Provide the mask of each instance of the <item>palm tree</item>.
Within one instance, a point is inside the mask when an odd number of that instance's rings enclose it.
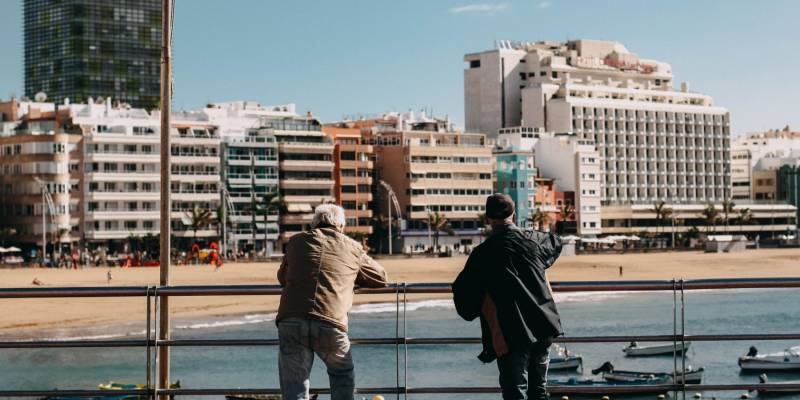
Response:
[[[707,234],[711,232],[711,227],[714,227],[715,231],[715,226],[719,219],[719,212],[713,203],[708,203],[701,213],[700,215],[704,218],[707,228]]]
[[[447,218],[438,212],[428,213],[428,225],[433,232],[434,236],[434,246],[438,248],[440,232],[445,232],[451,235],[455,233],[451,226]]]
[[[571,204],[565,204],[560,210],[557,219],[557,230],[559,235],[563,234],[565,222],[570,220],[574,218],[575,210],[574,206]]]
[[[269,232],[267,228],[269,215],[275,215],[281,212],[284,207],[283,201],[278,191],[273,192],[269,192],[262,196],[261,207],[264,212],[264,240],[265,252],[267,245]]]
[[[551,220],[549,215],[537,208],[529,217],[528,220],[537,226],[539,230],[543,230],[545,226],[549,226]]]
[[[727,199],[722,202],[722,211],[724,215],[724,221],[726,226],[730,225],[729,224],[729,214],[733,214],[734,212],[735,204],[731,199]]]
[[[653,204],[653,211],[656,215],[656,219],[657,225],[656,233],[658,234],[661,226],[662,226],[663,222],[673,214],[673,210],[666,206],[666,201],[660,201]]]
[[[743,208],[738,211],[737,221],[739,225],[745,225],[749,224],[752,220],[753,219],[753,215],[750,209],[748,208]]]
[[[196,242],[197,236],[197,231],[210,225],[214,222],[214,218],[212,212],[197,205],[196,204],[190,212],[186,212],[186,216],[189,221],[188,225],[191,227],[194,233],[194,238]]]
[[[8,227],[6,228],[0,229],[0,236],[2,239],[2,243],[4,247],[6,245],[6,241],[17,234],[17,230],[13,228]]]

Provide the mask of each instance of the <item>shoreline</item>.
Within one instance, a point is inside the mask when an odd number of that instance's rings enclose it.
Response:
[[[784,277],[800,277],[800,249],[762,249],[736,253],[721,253],[684,252],[649,254],[585,255],[560,258],[548,272],[549,279],[556,281],[619,280]],[[0,314],[0,338],[7,337],[25,338],[46,336],[56,338],[77,332],[97,332],[106,327],[130,327],[129,332],[145,332],[145,302],[143,298],[53,298],[49,299],[0,299],[10,313]],[[48,287],[71,286],[107,286],[106,273],[112,271],[111,285],[120,286],[147,285],[158,281],[158,268],[136,268],[126,269],[101,267],[78,270],[48,269],[22,269],[0,270],[0,287],[36,287],[31,283],[36,278]],[[170,303],[174,322],[240,318],[249,315],[266,315],[276,312],[279,296],[200,296],[194,297],[177,297]],[[235,284],[276,284],[277,263],[226,264],[217,272],[210,266],[176,266],[171,269],[172,285]],[[391,281],[408,283],[451,282],[462,268],[467,257],[442,258],[382,259]],[[385,303],[394,304],[395,294],[356,296],[354,306]],[[450,294],[407,295],[409,302],[450,299]],[[623,266],[623,275],[619,276],[619,266]]]

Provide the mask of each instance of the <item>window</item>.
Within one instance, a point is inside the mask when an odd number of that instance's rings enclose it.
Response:
[[[356,153],[352,151],[348,151],[346,152],[342,151],[340,156],[341,160],[351,161],[355,161],[356,159]]]
[[[469,64],[470,68],[480,68],[481,65],[480,60],[471,60]]]
[[[135,221],[125,221],[124,226],[125,224],[125,229],[136,229],[137,227],[137,222]]]

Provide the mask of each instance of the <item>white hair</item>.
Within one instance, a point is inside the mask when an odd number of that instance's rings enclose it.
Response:
[[[344,209],[336,204],[321,204],[315,208],[314,215],[311,224],[312,229],[319,227],[321,225],[327,225],[332,226],[340,230],[344,229],[346,222]]]

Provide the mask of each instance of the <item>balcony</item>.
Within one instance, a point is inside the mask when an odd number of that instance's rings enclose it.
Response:
[[[333,161],[315,160],[281,160],[278,167],[282,170],[291,171],[334,171],[334,165]]]
[[[331,178],[331,180],[325,179],[280,179],[279,184],[281,189],[299,189],[322,188],[326,189],[328,188],[332,189],[335,183]]]

